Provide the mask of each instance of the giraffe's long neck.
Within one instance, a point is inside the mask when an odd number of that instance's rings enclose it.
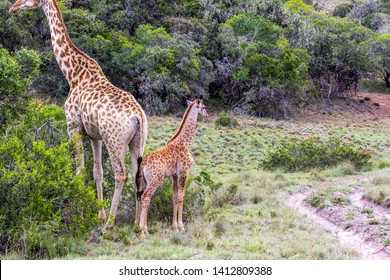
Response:
[[[168,140],[167,144],[174,142],[174,141],[178,143],[180,142],[189,148],[191,145],[193,141],[195,134],[197,126],[197,118],[198,114],[196,108],[195,109],[196,103],[197,102],[193,102],[187,109],[185,113],[182,121],[179,128],[173,137],[169,140]]]
[[[92,76],[101,77],[105,77],[99,65],[91,58],[76,47],[72,42],[67,32],[62,16],[62,14],[55,0],[47,0],[43,2],[42,8],[47,18],[50,29],[52,45],[55,57],[62,72],[66,78],[71,88],[77,86],[82,83],[83,80],[91,79]]]

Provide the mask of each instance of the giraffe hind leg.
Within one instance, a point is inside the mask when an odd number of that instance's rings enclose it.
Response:
[[[141,151],[141,146],[140,131],[138,130],[133,137],[129,144],[129,148],[131,157],[132,165],[132,172],[134,189],[136,196],[136,215],[134,225],[139,225],[140,207],[141,205],[137,187],[137,176],[138,172],[136,171],[142,172],[142,170],[139,170],[140,160],[139,162],[139,157],[142,156]],[[140,182],[138,182],[141,186],[143,182],[139,181]],[[142,150],[143,152],[143,148],[142,146]]]
[[[112,199],[111,206],[108,218],[105,225],[102,230],[103,234],[107,230],[113,228],[117,211],[119,205],[120,199],[123,189],[124,184],[128,181],[128,173],[126,169],[124,158],[126,150],[122,145],[118,147],[107,145],[111,161],[112,166],[115,176],[115,186],[114,195]]]
[[[146,234],[148,233],[147,226],[147,221],[148,211],[151,199],[153,195],[163,181],[164,177],[164,174],[162,170],[149,170],[153,175],[153,179],[151,178],[145,178],[145,179],[147,183],[145,190],[141,198],[140,217],[140,221],[139,225],[142,230],[142,234]],[[145,177],[149,177],[145,173]]]

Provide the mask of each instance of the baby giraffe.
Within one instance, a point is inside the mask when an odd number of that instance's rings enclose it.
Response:
[[[196,130],[198,113],[207,118],[207,113],[203,101],[202,96],[192,101],[187,101],[188,107],[179,128],[173,137],[161,148],[146,155],[144,159],[139,158],[139,168],[136,179],[137,187],[137,200],[141,203],[137,203],[140,209],[136,209],[136,219],[135,223],[141,227],[143,235],[147,233],[147,218],[148,210],[152,196],[157,189],[162,183],[165,177],[173,177],[173,210],[172,227],[176,230],[184,230],[182,219],[183,203],[185,192],[185,183],[191,166],[193,162],[193,158],[189,150],[194,138]]]

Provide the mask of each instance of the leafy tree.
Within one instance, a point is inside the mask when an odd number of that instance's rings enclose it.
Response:
[[[32,50],[22,49],[16,52],[12,55],[0,45],[0,97],[1,95],[0,104],[0,132],[4,130],[6,125],[15,118],[25,111],[25,108],[29,101],[29,97],[25,93],[39,73],[39,68],[41,61],[38,54]]]
[[[376,62],[371,65],[375,68],[371,70],[384,81],[387,88],[390,88],[390,34],[383,34],[378,36],[371,41],[372,49],[376,57]]]
[[[354,20],[357,23],[373,30],[378,30],[382,24],[382,19],[380,15],[377,13],[379,12],[378,7],[378,1],[375,1],[371,0],[369,1],[365,1],[362,3],[355,5],[351,10],[348,15],[349,18]]]
[[[8,12],[9,8],[13,5],[14,1],[8,0],[0,1],[0,45],[10,51],[14,51],[20,49],[22,45],[31,49],[38,49],[46,40],[50,40],[50,34],[45,27],[46,23],[43,13],[36,13],[36,11],[26,11],[22,14],[13,15]]]
[[[377,35],[370,30],[340,18],[329,17],[318,12],[314,12],[299,0],[285,2],[287,7],[294,13],[287,21],[287,26],[286,33],[287,37],[294,47],[306,49],[311,57],[309,65],[309,72],[318,90],[326,95],[328,99],[332,98],[349,90],[356,85],[365,73],[369,70],[374,58],[374,57],[367,42]],[[298,3],[293,5],[289,2]]]
[[[352,9],[353,8],[353,4],[349,3],[343,3],[335,7],[334,11],[332,13],[333,16],[336,16],[341,18],[345,18]]]
[[[113,58],[113,61],[116,69],[127,73],[127,77],[131,82],[135,95],[140,97],[146,110],[151,113],[159,113],[168,111],[180,105],[184,104],[186,98],[190,98],[193,95],[203,95],[207,96],[207,88],[212,78],[212,65],[205,57],[199,54],[199,50],[194,46],[192,41],[179,36],[172,36],[163,28],[154,28],[150,25],[140,25],[137,29],[135,33],[134,41],[129,41],[123,38],[122,44],[120,48]]]
[[[253,13],[236,15],[220,26],[218,39],[222,49],[222,59],[217,62],[217,75],[223,82],[224,95],[230,104],[236,104],[236,112],[243,112],[250,113],[260,116],[280,116],[285,113],[287,104],[283,103],[290,98],[298,98],[301,94],[305,94],[308,54],[303,50],[291,48],[283,33],[283,29],[264,18]]]

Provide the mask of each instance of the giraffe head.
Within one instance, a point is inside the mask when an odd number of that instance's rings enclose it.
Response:
[[[206,107],[203,102],[203,96],[201,95],[200,97],[196,97],[194,101],[191,101],[193,102],[187,100],[188,107],[189,106],[196,102],[196,103],[193,107],[197,112],[197,114],[199,114],[205,117],[208,117],[208,114],[205,108],[207,108]]]
[[[10,13],[17,13],[23,10],[36,8],[41,7],[43,3],[46,0],[17,0],[15,3],[9,10]]]

